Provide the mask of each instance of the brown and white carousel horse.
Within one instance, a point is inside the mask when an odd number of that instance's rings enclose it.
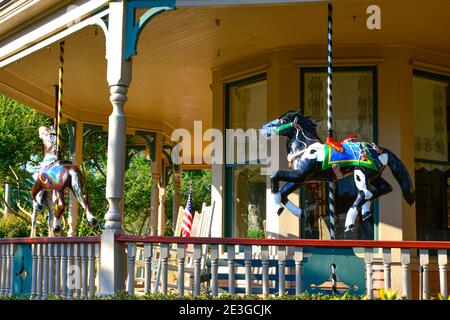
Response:
[[[55,234],[61,231],[60,217],[64,212],[66,205],[64,194],[66,187],[70,189],[77,199],[79,203],[86,212],[86,216],[87,220],[92,227],[96,227],[98,223],[91,211],[89,204],[88,196],[84,188],[84,181],[83,176],[78,166],[74,165],[69,161],[61,160],[57,160],[56,149],[56,138],[54,133],[45,127],[39,127],[39,137],[42,139],[44,147],[44,159],[38,172],[31,190],[31,196],[33,205],[31,236],[35,236],[36,232],[36,216],[38,211],[43,211],[46,206],[49,211],[47,221],[51,227],[53,218],[53,231]],[[58,207],[57,211],[53,214],[52,192],[56,195]]]

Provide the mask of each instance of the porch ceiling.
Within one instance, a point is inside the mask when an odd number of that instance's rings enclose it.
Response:
[[[193,120],[202,120],[204,128],[211,126],[212,118],[211,69],[221,66],[241,58],[255,55],[275,48],[299,46],[324,46],[326,42],[326,3],[304,3],[303,4],[220,7],[182,8],[159,15],[143,30],[137,49],[138,53],[133,62],[133,80],[125,110],[129,118],[129,125],[136,128],[163,130],[170,134],[170,128],[191,128]],[[345,1],[334,3],[334,41],[335,45],[407,45],[450,54],[450,21],[446,12],[450,12],[450,1],[438,0],[432,2],[406,1]],[[100,28],[88,27],[66,38],[64,85],[64,109],[70,116],[83,121],[106,124],[111,109],[106,78],[105,38]],[[42,111],[52,114],[54,92],[53,85],[57,83],[58,45],[54,45],[36,52],[0,70],[0,90],[6,94],[30,104]],[[369,4],[379,4],[381,8],[382,29],[373,31],[366,29],[366,9]]]

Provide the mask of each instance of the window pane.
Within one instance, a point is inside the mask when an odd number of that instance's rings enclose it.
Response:
[[[239,165],[232,168],[232,180],[233,186],[232,190],[233,212],[233,221],[235,221],[234,236],[237,237],[249,238],[264,237],[264,233],[263,222],[265,218],[266,206],[266,201],[265,197],[266,191],[266,177],[260,174],[261,165]]]
[[[446,110],[447,106],[446,95],[446,91],[448,87],[448,82],[439,81],[418,77],[414,77],[413,85],[414,99],[414,138],[415,158],[440,161],[448,161],[448,145],[447,122],[447,114]]]

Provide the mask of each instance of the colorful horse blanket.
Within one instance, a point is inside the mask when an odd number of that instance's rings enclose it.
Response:
[[[365,167],[372,170],[378,171],[383,166],[378,157],[379,154],[374,144],[363,142],[342,142],[343,152],[340,152],[324,144],[325,152],[325,158],[322,164],[322,170],[331,169],[334,164],[336,164],[340,167],[357,166]]]
[[[71,163],[67,161],[60,161],[46,166],[42,168],[39,174],[40,179],[45,183],[46,181],[51,185],[54,187],[60,187],[62,184],[64,180],[63,175],[66,173],[63,170],[65,166],[67,170],[67,165],[71,165]]]

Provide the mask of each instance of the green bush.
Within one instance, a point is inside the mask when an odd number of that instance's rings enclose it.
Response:
[[[30,233],[30,225],[23,220],[14,216],[9,216],[4,218],[0,218],[0,238],[11,238],[28,237]]]

